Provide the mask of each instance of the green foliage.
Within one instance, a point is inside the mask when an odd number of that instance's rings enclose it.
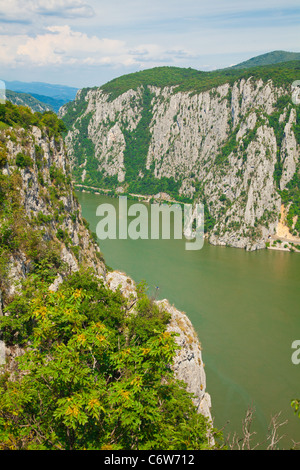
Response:
[[[76,117],[79,115],[83,115],[86,110],[88,105],[88,101],[85,100],[87,93],[91,89],[88,88],[81,90],[80,97],[74,101],[71,101],[64,105],[65,111],[63,118],[63,121],[69,130],[72,126],[74,122],[75,112],[75,108],[76,110]],[[76,109],[75,107],[75,102],[76,103]]]
[[[287,224],[290,229],[292,229],[294,217],[298,217],[294,229],[296,234],[300,234],[300,173],[298,168],[293,177],[291,181],[289,182],[284,190],[280,192],[282,200],[282,203],[286,206],[290,204],[289,210],[287,216]]]
[[[19,152],[16,156],[16,164],[19,168],[23,169],[27,167],[32,167],[33,163],[31,157],[21,152]]]
[[[142,171],[146,166],[147,155],[151,138],[150,125],[152,117],[151,102],[153,96],[150,92],[149,88],[145,87],[143,90],[142,101],[142,107],[141,118],[135,130],[131,132],[124,126],[123,131],[126,143],[126,147],[124,153],[124,161],[126,172],[126,180],[130,182],[136,178],[140,170]]]
[[[46,111],[49,109],[49,105],[48,107],[45,102],[43,102],[39,101],[38,97],[32,94],[20,92],[16,92],[9,90],[6,89],[6,99],[13,104],[20,106],[20,104],[23,106],[29,107],[31,110],[40,112],[41,111]]]
[[[7,161],[7,152],[6,147],[4,143],[0,142],[0,169],[4,167],[6,165]]]
[[[46,111],[43,113],[38,112],[34,113],[26,106],[19,106],[13,105],[9,100],[4,104],[0,104],[0,122],[13,127],[22,127],[25,129],[29,129],[31,125],[47,131],[49,137],[59,138],[62,133],[66,132],[66,128],[64,122],[58,118],[54,112]]]
[[[227,83],[231,85],[236,81],[244,78],[246,80],[251,77],[255,80],[261,79],[265,82],[271,79],[276,86],[282,86],[286,89],[290,90],[290,86],[293,81],[298,79],[300,70],[300,61],[296,60],[283,63],[250,68],[245,70],[241,70],[232,68],[206,72],[199,71],[189,68],[187,69],[175,67],[158,67],[122,76],[111,81],[101,87],[104,92],[110,94],[110,100],[113,100],[130,89],[136,90],[139,87],[149,85],[161,87],[170,86],[176,86],[175,93],[182,91],[196,93],[203,92]]]
[[[66,179],[65,175],[61,169],[54,165],[51,165],[49,169],[49,173],[51,181],[58,187],[62,187],[63,186],[66,184]]]
[[[289,95],[283,95],[278,99],[275,107],[275,111],[268,117],[269,124],[273,129],[275,134],[277,147],[277,160],[275,165],[274,174],[273,176],[275,181],[278,189],[280,186],[280,180],[282,176],[283,164],[282,159],[281,161],[280,151],[284,134],[285,121],[280,122],[279,119],[283,112],[284,112],[285,108],[290,109],[291,103],[291,99]]]
[[[39,126],[44,127],[46,128],[49,138],[53,137],[58,138],[64,133],[67,131],[66,127],[64,123],[61,119],[58,119],[56,114],[53,112],[48,111],[43,113],[41,117],[39,122]]]
[[[299,159],[296,171],[292,179],[286,186],[286,188],[282,191],[280,193],[282,199],[282,203],[286,206],[290,204],[289,210],[287,216],[287,225],[291,230],[293,226],[293,220],[295,217],[297,218],[294,229],[296,235],[300,235],[300,165],[300,159]],[[296,122],[293,127],[293,130],[298,144],[300,144],[300,113],[299,106],[295,106],[296,116]],[[274,177],[278,176],[277,177],[278,187],[281,177],[283,164],[278,155],[277,160],[277,167],[275,167],[275,172]],[[285,106],[289,106],[288,109],[291,109],[291,103],[289,98],[285,102],[283,97],[279,103],[280,106],[278,114],[283,111]],[[283,135],[283,128],[278,136],[282,141]]]
[[[130,89],[136,90],[138,87],[151,85],[159,87],[172,86],[181,84],[188,80],[201,77],[204,72],[199,72],[190,68],[168,67],[156,67],[151,69],[125,75],[115,79],[107,83],[101,87],[104,93],[107,93],[111,96],[108,98],[112,101],[116,98]]]
[[[298,104],[295,108],[296,112],[296,122],[293,126],[293,130],[297,141],[298,145],[300,145],[300,108]]]
[[[194,185],[195,188],[194,199],[201,202],[203,204],[204,208],[204,233],[210,232],[214,227],[216,223],[215,219],[210,212],[206,197],[204,191],[203,185],[199,182],[195,182]]]
[[[236,137],[239,130],[239,126],[237,126],[234,131],[233,131],[231,136],[223,146],[220,153],[216,156],[215,163],[218,165],[225,164],[229,161],[228,160],[229,155],[233,152],[235,153],[237,150],[239,146],[239,142],[238,142]]]
[[[232,68],[252,68],[258,66],[262,66],[275,64],[285,62],[299,60],[300,58],[300,54],[298,53],[282,51],[274,51],[269,53],[263,54],[236,65]]]
[[[22,295],[8,307],[10,315],[0,319],[0,327],[7,341],[18,338],[25,347],[24,354],[17,359],[14,368],[14,380],[9,380],[9,372],[3,367],[0,383],[0,449],[36,450],[57,449],[75,450],[86,449],[168,450],[203,449],[209,448],[207,434],[210,426],[206,418],[198,414],[184,385],[176,380],[171,366],[177,346],[172,335],[166,331],[165,322],[152,304],[146,301],[144,292],[140,293],[136,314],[128,316],[124,299],[119,292],[112,292],[90,274],[86,272],[71,275],[56,293],[41,288],[30,298],[29,290],[25,291],[26,302]],[[150,320],[153,328],[142,329]]]
[[[170,315],[160,310],[154,302],[146,296],[144,290],[142,289],[136,304],[138,314],[132,316],[128,333],[130,343],[135,344],[141,344],[148,340],[152,335],[154,331],[164,331],[170,319]],[[141,286],[137,286],[138,290]]]
[[[74,152],[76,160],[76,164],[73,168],[73,177],[78,183],[82,183],[81,177],[82,175],[82,170],[81,165],[85,163],[85,185],[106,188],[112,188],[117,186],[117,176],[113,176],[111,177],[105,176],[104,171],[99,168],[99,162],[95,156],[95,146],[89,136],[88,126],[93,113],[89,113],[83,117],[76,123],[76,127],[79,132],[75,140],[74,147]],[[64,117],[64,121],[68,123],[70,119],[71,112]],[[80,101],[78,105],[78,110],[83,109]],[[85,99],[82,96],[81,100]],[[83,102],[87,105],[87,102]]]
[[[131,180],[129,186],[128,190],[136,194],[154,195],[160,192],[164,192],[175,198],[178,202],[189,202],[189,199],[179,195],[179,190],[181,186],[181,182],[167,177],[155,178],[152,167],[148,170],[143,170],[143,177],[135,177],[135,179]]]
[[[291,402],[291,406],[294,410],[295,415],[298,415],[299,419],[300,417],[300,400],[298,399],[293,399]]]

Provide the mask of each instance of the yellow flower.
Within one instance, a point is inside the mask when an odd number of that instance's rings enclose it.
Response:
[[[129,400],[130,392],[125,390],[123,390],[122,389],[121,394],[125,399]]]
[[[77,336],[77,341],[83,345],[86,341],[86,337],[83,333]]]
[[[101,335],[97,335],[96,338],[101,344],[103,341],[105,341],[105,336]]]
[[[45,317],[47,312],[47,308],[44,306],[41,307],[34,311],[34,315],[37,317],[41,316],[43,318]]]
[[[127,349],[122,351],[121,353],[123,358],[124,358],[130,354],[131,352],[130,348]]]
[[[93,408],[100,405],[100,403],[98,399],[94,398],[90,400],[89,403],[88,403],[91,408]]]
[[[80,296],[81,298],[82,289],[76,289],[75,293],[74,294],[75,299],[79,298]]]
[[[69,415],[77,417],[79,413],[79,408],[75,405],[71,406],[69,406],[66,411],[66,415]]]

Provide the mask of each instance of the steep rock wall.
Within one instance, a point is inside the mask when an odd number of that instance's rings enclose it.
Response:
[[[6,270],[1,272],[1,286],[0,290],[2,300],[11,298],[18,290],[21,282],[32,269],[35,256],[40,256],[43,249],[46,258],[48,249],[53,246],[64,266],[63,272],[77,271],[81,265],[91,266],[101,278],[105,275],[105,266],[98,246],[93,239],[81,215],[81,209],[72,188],[68,165],[62,139],[56,140],[47,136],[37,127],[33,127],[30,132],[23,129],[6,130],[1,132],[1,139],[5,145],[7,161],[1,171],[2,175],[1,185],[9,187],[8,202],[1,213],[0,228],[4,230],[6,224],[10,224],[9,230],[13,233],[4,253],[7,263]],[[54,283],[59,283],[62,278],[59,273]],[[26,164],[22,164],[22,158],[27,158]],[[34,249],[34,243],[40,253],[36,253]]]
[[[184,312],[178,310],[165,299],[156,302],[159,307],[170,314],[170,322],[166,330],[176,334],[175,340],[178,345],[178,349],[174,361],[174,370],[176,378],[187,384],[187,391],[193,395],[193,401],[199,412],[212,421],[211,410],[211,399],[209,394],[206,390],[206,377],[202,355],[201,345],[193,326],[188,317]],[[115,290],[119,289],[128,300],[129,306],[129,312],[134,313],[134,307],[137,295],[134,281],[124,273],[119,271],[108,272],[106,281],[110,289]]]
[[[138,151],[128,138],[128,134],[134,134],[143,119],[143,87],[125,92],[113,100],[100,89],[88,90],[84,96],[80,91],[74,103],[72,124],[66,139],[68,153],[81,183],[91,185],[91,175],[88,171],[89,161],[88,151],[81,172],[78,166],[77,155],[80,124],[85,120],[87,137],[94,144],[93,168],[109,179],[113,177],[112,187],[118,184],[125,193],[137,184],[137,188],[143,187],[146,173],[154,181],[174,180],[178,196],[187,197],[195,201],[204,202],[212,220],[209,232],[210,243],[243,248],[253,250],[265,247],[269,236],[275,234],[280,218],[281,199],[278,189],[284,189],[299,169],[299,148],[294,131],[296,120],[296,110],[288,103],[286,90],[273,85],[272,81],[265,82],[249,78],[236,81],[232,86],[226,84],[202,93],[176,92],[176,87],[147,87],[151,94],[151,121],[148,127],[149,135],[146,159],[143,154],[134,168],[128,148],[133,152]],[[278,164],[282,167],[278,183],[273,176]],[[61,117],[67,115],[67,108],[61,108]],[[81,112],[83,99],[85,103],[85,112]],[[142,193],[148,193],[146,184]],[[287,105],[278,105],[286,100]],[[103,180],[99,180],[100,188]]]

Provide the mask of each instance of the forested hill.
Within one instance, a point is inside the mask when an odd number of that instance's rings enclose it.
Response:
[[[209,412],[210,399],[205,389],[206,381],[199,340],[186,315],[165,302],[154,302],[146,295],[147,287],[142,283],[137,285],[126,275],[107,271],[100,249],[83,218],[72,184],[69,165],[62,136],[64,126],[54,113],[33,113],[26,107],[17,107],[8,102],[0,105],[0,450],[164,450],[207,449],[214,445]]]
[[[72,166],[73,178],[79,184],[118,192],[151,195],[164,192],[181,202],[201,201],[205,204],[206,228],[211,242],[252,249],[264,248],[270,237],[276,236],[283,203],[288,214],[283,222],[293,236],[300,237],[299,177],[300,109],[292,100],[292,83],[300,77],[300,61],[289,62],[246,69],[230,69],[208,72],[170,67],[160,67],[122,76],[98,88],[82,89],[77,95],[75,101],[67,104],[59,112],[68,130],[65,141]]]
[[[268,53],[257,56],[236,65],[231,68],[244,68],[242,69],[249,68],[259,66],[263,66],[287,62],[290,61],[300,60],[300,53],[296,52],[277,51],[273,51]]]
[[[256,64],[246,70],[242,70],[233,68],[216,70],[217,71],[204,72],[189,68],[165,67],[158,67],[122,76],[111,81],[100,87],[105,93],[109,93],[111,100],[131,89],[135,90],[140,86],[146,86],[150,85],[158,87],[176,87],[176,92],[192,92],[199,93],[222,85],[226,83],[233,84],[235,81],[252,77],[257,80],[261,79],[265,82],[269,80],[273,81],[274,85],[287,87],[294,81],[299,79],[300,71],[300,59],[283,63],[266,65],[261,66]]]

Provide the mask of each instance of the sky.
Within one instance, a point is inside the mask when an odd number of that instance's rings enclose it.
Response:
[[[298,0],[139,0],[0,0],[0,80],[36,81],[73,86],[79,88],[87,86],[99,86],[116,77],[133,72],[161,65],[196,68],[205,71],[226,67],[243,61],[255,56],[276,50],[300,52],[300,4]]]

